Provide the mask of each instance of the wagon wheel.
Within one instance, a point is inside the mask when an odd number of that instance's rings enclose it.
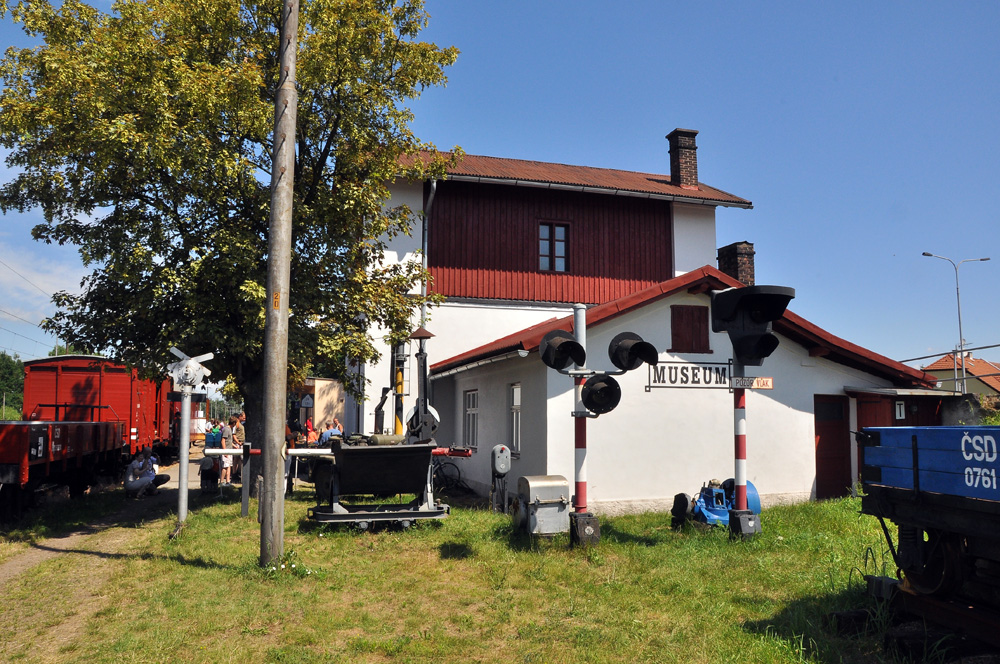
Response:
[[[961,547],[959,538],[953,534],[935,530],[927,532],[927,539],[923,544],[924,565],[920,568],[903,569],[905,584],[915,592],[926,595],[947,596],[960,587],[962,580]]]

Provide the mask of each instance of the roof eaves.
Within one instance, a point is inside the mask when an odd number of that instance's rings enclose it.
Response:
[[[754,208],[752,202],[711,187],[706,188],[711,191],[726,194],[727,198],[711,194],[703,197],[695,197],[688,195],[659,193],[634,189],[616,188],[541,180],[503,178],[489,176],[448,173],[447,179],[452,181],[528,187],[577,192],[630,197],[698,205],[707,205],[748,209]]]

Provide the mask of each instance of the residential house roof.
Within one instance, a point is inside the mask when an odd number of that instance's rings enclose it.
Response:
[[[774,331],[807,348],[809,353],[883,378],[898,386],[933,387],[937,382],[935,377],[851,343],[833,335],[788,310],[773,326]],[[699,293],[732,287],[743,287],[742,283],[708,265],[615,300],[588,309],[586,314],[587,328],[597,325],[661,299],[683,291]],[[537,352],[541,340],[548,332],[558,329],[573,332],[573,316],[553,318],[434,364],[429,368],[432,376],[465,366],[518,351]]]
[[[673,184],[670,175],[645,173],[612,169],[569,165],[535,161],[464,154],[459,156],[456,165],[447,169],[447,179],[454,181],[469,181],[520,186],[538,187],[595,193],[632,196],[729,207],[752,208],[751,201],[701,183],[694,189]],[[430,153],[423,153],[423,158],[429,158]]]
[[[1000,366],[986,360],[967,356],[965,360],[965,369],[967,377],[974,377],[996,392],[1000,393]],[[922,369],[926,372],[952,372],[957,367],[960,373],[962,368],[962,358],[952,354],[946,354]]]

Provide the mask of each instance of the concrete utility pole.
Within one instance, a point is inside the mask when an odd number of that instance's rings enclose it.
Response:
[[[259,495],[261,519],[260,562],[263,566],[283,556],[284,501],[284,465],[281,455],[284,437],[287,377],[288,323],[292,214],[297,106],[295,79],[298,21],[298,0],[284,0],[279,51],[280,73],[276,99],[268,254],[267,300],[265,308],[263,430],[262,452],[263,484]]]

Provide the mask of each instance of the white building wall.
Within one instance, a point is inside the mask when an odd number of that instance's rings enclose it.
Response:
[[[426,342],[429,366],[437,362],[457,355],[509,334],[555,317],[562,317],[572,314],[572,305],[540,305],[498,302],[490,304],[451,301],[429,309],[426,328],[436,336]],[[387,343],[378,345],[383,358],[365,368],[369,380],[368,397],[364,405],[365,433],[373,433],[374,410],[381,395],[381,388],[389,386],[391,355]],[[415,403],[417,387],[416,379],[417,371],[415,353],[419,350],[417,342],[409,342],[407,346],[407,363],[404,386],[404,416]],[[387,404],[386,427],[392,428],[391,399]],[[374,339],[381,339],[385,333],[383,329],[372,334]],[[414,330],[419,324],[419,311],[411,322]],[[435,405],[436,395],[432,395],[431,405]]]
[[[435,394],[443,408],[442,417],[446,422],[435,437],[439,444],[446,446],[465,446],[469,443],[464,434],[464,397],[468,390],[479,390],[479,405],[477,435],[478,445],[474,450],[472,457],[452,459],[460,469],[462,477],[471,488],[482,494],[488,494],[492,480],[491,453],[494,445],[511,445],[511,405],[509,391],[511,384],[520,383],[522,387],[521,400],[521,454],[512,459],[511,477],[516,488],[516,477],[541,473],[545,469],[548,450],[545,424],[548,407],[544,371],[547,367],[528,358],[513,358],[433,381]]]
[[[388,204],[394,207],[407,204],[414,215],[410,235],[401,234],[388,240],[385,256],[386,265],[413,260],[421,260],[419,253],[422,246],[422,223],[418,213],[423,210],[423,182],[412,183],[398,180],[389,187],[391,197]]]
[[[733,394],[727,389],[648,387],[651,371],[645,366],[621,376],[622,399],[615,411],[587,421],[588,508],[603,514],[650,510],[669,510],[676,493],[695,493],[708,479],[726,479],[734,475]],[[888,386],[889,382],[821,358],[811,358],[803,347],[781,337],[779,348],[759,367],[747,367],[747,375],[774,377],[774,390],[747,390],[748,479],[754,483],[765,505],[809,499],[815,495],[815,459],[814,394],[844,395],[844,386]],[[499,418],[485,413],[506,408],[504,385],[520,380],[526,405],[540,403],[543,388],[546,400],[545,415],[535,411],[523,413],[525,447],[536,444],[533,426],[537,422],[544,433],[545,454],[522,459],[508,478],[511,486],[524,474],[562,474],[572,486],[575,477],[572,379],[544,367],[536,353],[527,357],[471,370],[437,382],[456,381],[456,399],[452,402],[460,408],[460,391],[474,385],[480,389],[481,427],[501,426]],[[660,362],[727,363],[731,356],[731,345],[726,333],[710,334],[711,354],[669,354],[670,304],[708,304],[708,298],[684,293],[588,329],[588,368],[607,371],[613,368],[605,353],[612,336],[626,330],[636,332],[660,350]],[[478,458],[469,465],[470,485],[489,487],[489,451],[482,438]],[[851,423],[857,422],[852,399]]]
[[[717,261],[715,207],[710,205],[689,205],[674,203],[672,207],[673,216],[672,233],[674,278],[706,265],[715,265]]]

